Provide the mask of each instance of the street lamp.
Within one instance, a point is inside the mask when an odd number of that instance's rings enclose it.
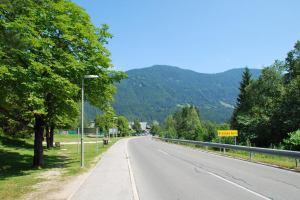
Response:
[[[97,75],[84,75],[84,77],[82,79],[82,86],[81,91],[82,95],[81,108],[81,160],[80,164],[81,162],[81,167],[84,167],[84,138],[83,140],[84,132],[84,79],[91,79],[100,77]]]

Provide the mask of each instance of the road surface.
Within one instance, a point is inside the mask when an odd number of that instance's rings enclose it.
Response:
[[[154,140],[149,137],[143,137],[139,138],[128,140],[128,153],[139,197],[140,200],[183,200],[202,199],[207,200],[260,199],[300,199],[300,174],[295,172],[280,169],[263,165],[240,160],[216,155],[188,148],[173,144],[170,144]]]

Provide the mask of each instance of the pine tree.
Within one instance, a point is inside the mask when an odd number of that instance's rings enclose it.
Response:
[[[239,89],[240,92],[237,98],[237,102],[235,107],[233,113],[231,120],[231,128],[235,129],[239,129],[239,127],[237,121],[237,116],[248,108],[248,106],[246,94],[246,88],[251,82],[251,74],[250,70],[246,67],[243,73],[242,78]]]

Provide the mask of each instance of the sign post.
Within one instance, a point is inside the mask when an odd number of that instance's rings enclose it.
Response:
[[[77,128],[77,154],[79,154],[79,150],[80,136],[79,138],[80,132],[80,128]]]
[[[221,137],[237,137],[238,135],[238,131],[236,130],[218,130],[218,136]]]
[[[224,137],[234,137],[235,141],[235,146],[236,144],[236,138],[238,135],[238,130],[219,130],[217,131],[219,138]],[[223,150],[225,154],[225,147]],[[221,142],[221,139],[220,140]],[[221,149],[220,150],[221,152]]]

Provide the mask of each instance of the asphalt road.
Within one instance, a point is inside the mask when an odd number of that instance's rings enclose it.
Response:
[[[142,137],[140,138],[132,139],[128,141],[128,152],[131,165],[140,200],[180,200],[201,199],[206,200],[260,199],[291,199],[300,200],[300,173],[280,169],[272,167],[231,158],[216,155],[188,148],[173,144],[170,144],[154,140],[149,137]]]

